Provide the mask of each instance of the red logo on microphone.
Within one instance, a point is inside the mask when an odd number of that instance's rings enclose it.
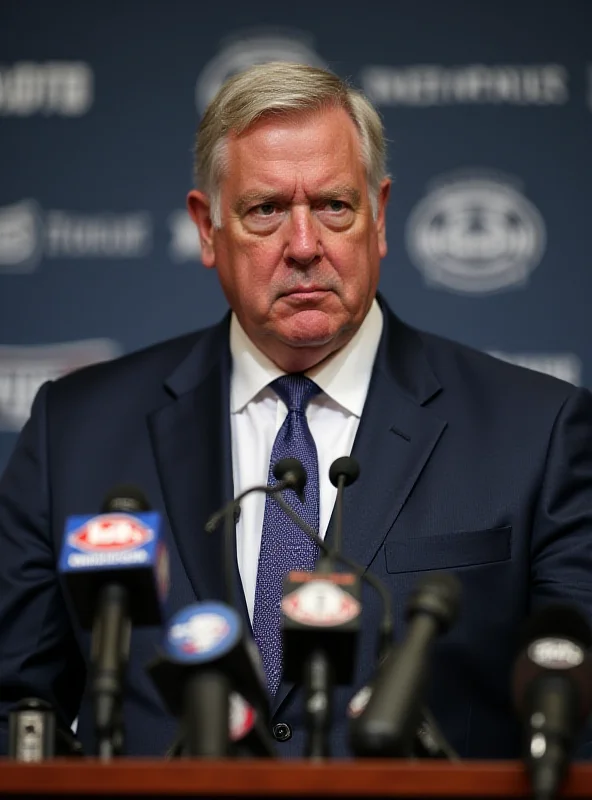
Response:
[[[281,604],[282,611],[289,618],[298,623],[314,626],[332,626],[346,623],[358,616],[361,611],[361,605],[357,600],[330,580],[315,579],[301,586],[284,597]]]
[[[135,517],[125,514],[116,513],[100,515],[89,520],[81,527],[69,535],[69,545],[86,552],[121,552],[136,549],[146,544],[154,538],[154,534],[151,528]]]

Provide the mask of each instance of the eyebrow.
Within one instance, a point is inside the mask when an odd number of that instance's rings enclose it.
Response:
[[[234,206],[234,211],[240,216],[251,206],[272,202],[282,202],[282,194],[271,191],[259,190],[254,190],[245,193],[238,198]],[[348,185],[334,187],[320,192],[312,197],[313,202],[337,200],[346,198],[354,208],[359,207],[361,199],[360,191]]]

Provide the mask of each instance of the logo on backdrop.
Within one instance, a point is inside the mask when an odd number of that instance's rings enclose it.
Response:
[[[197,261],[200,257],[200,242],[197,229],[186,210],[179,209],[172,212],[168,218],[168,224],[171,236],[168,247],[170,259],[176,262]]]
[[[38,346],[0,346],[0,431],[18,432],[28,418],[34,397],[42,384],[87,365],[109,360],[120,354],[120,348],[115,341],[107,339],[97,339]]]
[[[579,387],[583,380],[583,368],[582,361],[575,353],[511,353],[493,350],[489,354],[504,361],[534,370],[560,379]]]
[[[90,258],[115,259],[138,258],[148,254],[152,246],[152,222],[150,214],[144,211],[125,213],[102,212],[94,214],[56,210],[43,211],[35,200],[24,200],[0,208],[0,272],[29,272],[35,269],[44,255],[53,258]]]
[[[88,112],[94,101],[94,74],[89,64],[82,62],[55,61],[39,62],[20,61],[10,65],[0,65],[0,116],[9,117],[28,117],[34,115],[72,117],[79,117]]]
[[[509,177],[475,172],[464,172],[442,177],[432,184],[428,193],[413,210],[406,224],[406,243],[410,259],[422,273],[427,283],[436,288],[444,288],[461,293],[487,293],[524,285],[543,255],[546,242],[545,224],[539,211],[518,189],[515,183]]]
[[[378,106],[403,106],[422,107],[470,104],[502,104],[524,106],[545,106],[565,104],[569,98],[569,74],[565,66],[557,64],[529,65],[494,65],[474,64],[449,67],[437,64],[399,66],[367,66],[361,71],[360,81],[365,94]]]
[[[41,257],[42,248],[43,226],[40,207],[33,199],[24,201],[0,208],[0,271],[21,272],[28,272],[33,270],[37,265]]]
[[[221,50],[203,69],[198,79],[196,87],[196,101],[199,112],[203,112],[222,85],[229,77],[254,65],[273,61],[296,62],[324,68],[326,63],[314,52],[312,35],[295,30],[279,28],[244,30],[223,41]]]

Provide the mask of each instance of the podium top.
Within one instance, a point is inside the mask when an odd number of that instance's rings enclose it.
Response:
[[[309,761],[257,761],[245,760],[223,761],[195,760],[159,761],[135,759],[121,759],[105,764],[93,759],[57,759],[51,762],[29,765],[0,760],[0,797],[17,794],[21,797],[125,796],[144,797],[273,797],[293,798],[312,797],[475,798],[528,797],[530,793],[526,772],[520,763],[495,761],[458,763],[369,760],[359,761],[332,761],[316,764]],[[592,765],[579,764],[572,767],[562,793],[564,797],[592,798]]]

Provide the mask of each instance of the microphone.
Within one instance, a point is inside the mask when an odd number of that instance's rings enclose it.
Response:
[[[524,645],[517,659],[512,675],[512,687],[515,706],[524,724],[525,743],[524,758],[535,800],[550,800],[556,797],[566,774],[576,736],[592,709],[592,667],[588,651],[592,644],[592,632],[586,618],[573,607],[556,604],[542,609],[527,622],[523,638]]]
[[[106,495],[101,514],[68,517],[58,566],[73,602],[72,606],[83,629],[92,629],[91,672],[90,690],[93,697],[97,754],[106,760],[123,752],[122,698],[123,677],[129,658],[131,624],[143,626],[159,625],[162,621],[162,605],[168,591],[168,556],[160,534],[160,514],[148,511],[149,505],[143,493],[134,486],[118,486]]]
[[[284,579],[282,604],[283,666],[284,679],[302,682],[304,687],[307,736],[304,755],[313,758],[327,758],[330,754],[329,736],[332,720],[333,684],[346,685],[353,681],[356,650],[362,608],[359,574],[334,572],[334,556],[339,553],[341,537],[343,487],[353,482],[359,474],[359,468],[354,458],[344,457],[333,462],[330,471],[330,478],[338,490],[335,505],[335,545],[333,550],[320,556],[314,572],[297,571],[289,573]]]
[[[29,763],[47,760],[55,756],[56,734],[56,720],[54,710],[50,704],[38,698],[27,698],[20,701],[17,706],[9,711],[9,741],[8,756],[16,761]]]
[[[424,577],[418,584],[408,600],[406,612],[408,623],[407,634],[402,643],[393,647],[379,668],[374,690],[363,713],[351,725],[351,746],[356,755],[367,757],[406,757],[411,754],[415,735],[421,720],[420,714],[424,689],[427,676],[428,658],[433,641],[438,634],[447,630],[456,619],[460,598],[460,583],[453,575],[445,573],[434,573]]]
[[[341,545],[343,522],[343,503],[342,496],[344,487],[348,486],[355,482],[359,476],[360,469],[357,461],[353,457],[345,456],[337,459],[330,465],[329,476],[331,482],[337,489],[337,495],[335,503],[335,516],[336,514],[334,533],[334,550],[341,551]]]
[[[184,743],[189,755],[198,757],[223,758],[230,755],[230,728],[229,723],[231,691],[237,691],[261,721],[257,724],[257,736],[261,736],[261,726],[268,718],[268,702],[263,669],[255,642],[245,635],[239,613],[221,602],[201,602],[186,607],[173,616],[167,628],[164,644],[164,652],[148,666],[148,672],[170,713],[181,719]],[[263,746],[271,754],[273,750],[268,739]]]
[[[424,706],[420,713],[420,721],[415,734],[412,751],[412,758],[423,758],[444,759],[455,762],[460,761],[460,757],[447,740],[430,710]],[[350,720],[357,719],[365,709],[374,690],[374,683],[370,682],[362,687],[351,699],[347,708],[347,715]]]
[[[8,756],[14,760],[28,763],[45,761],[56,756],[79,756],[83,755],[81,743],[75,738],[70,730],[66,730],[57,726],[55,712],[51,704],[38,698],[25,698],[9,710],[9,733]]]
[[[274,743],[270,735],[265,722],[252,706],[247,703],[241,695],[236,692],[230,691],[229,723],[230,756],[253,758],[261,757],[276,758],[276,753]],[[182,728],[165,755],[166,758],[178,758],[190,755],[186,742],[186,737]]]

